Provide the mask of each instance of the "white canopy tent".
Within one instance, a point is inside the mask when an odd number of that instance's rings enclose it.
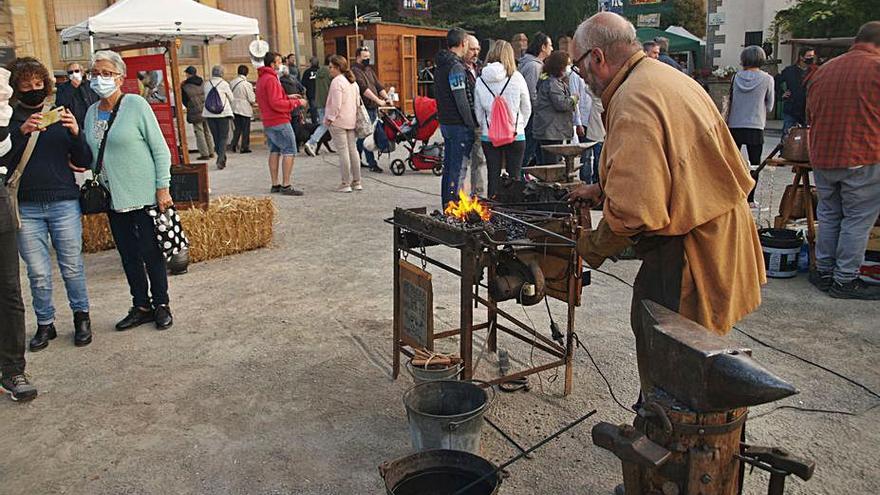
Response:
[[[179,70],[176,44],[180,39],[206,43],[222,43],[239,36],[252,36],[259,39],[259,25],[256,19],[232,14],[200,4],[193,0],[120,0],[106,9],[78,24],[65,29],[61,33],[62,42],[90,41],[90,52],[94,53],[96,43],[105,44],[118,51],[155,47],[164,47],[170,59],[173,90],[175,94],[180,90]],[[174,98],[177,126],[181,148],[181,159],[184,164],[189,164],[189,160],[183,111],[180,98]]]
[[[706,44],[704,40],[691,33],[686,29],[680,26],[669,26],[666,31],[673,34],[687,38],[700,42],[700,45],[703,46]]]
[[[106,9],[78,24],[65,29],[61,33],[62,42],[79,41],[91,41],[99,43],[106,43],[111,46],[153,42],[173,41],[177,39],[197,41],[208,43],[221,43],[239,36],[259,36],[259,28],[257,19],[232,14],[200,4],[193,0],[120,0]]]

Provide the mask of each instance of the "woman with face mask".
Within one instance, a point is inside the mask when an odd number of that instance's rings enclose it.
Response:
[[[539,142],[541,146],[559,144],[573,138],[574,132],[572,124],[579,97],[571,93],[565,69],[570,66],[571,62],[567,52],[555,51],[544,60],[543,71],[539,78],[536,91],[537,95],[534,107],[532,134],[533,138]],[[559,161],[559,156],[542,150],[541,155],[545,164],[551,164]]]
[[[82,229],[79,191],[72,167],[82,170],[92,162],[92,155],[74,115],[68,110],[52,113],[48,101],[53,83],[46,67],[35,58],[25,57],[14,60],[9,67],[15,102],[9,128],[14,150],[0,160],[0,164],[7,167],[9,177],[15,172],[21,173],[18,185],[19,216],[21,226],[18,236],[19,252],[26,266],[38,328],[30,342],[30,351],[42,350],[57,336],[55,308],[53,304],[53,279],[50,246],[54,249],[73,315],[73,333],[75,346],[87,346],[92,340],[88,298],[82,251]],[[35,138],[34,145],[28,158],[27,146]]]
[[[146,100],[137,95],[123,95],[121,90],[127,66],[115,51],[97,51],[91,69],[91,86],[101,99],[89,108],[85,119],[84,134],[92,153],[96,158],[90,166],[97,169],[97,159],[103,141],[104,150],[99,180],[110,192],[111,203],[108,215],[111,231],[122,262],[134,304],[126,316],[116,324],[116,329],[122,331],[153,321],[158,329],[166,329],[172,325],[172,315],[169,307],[168,284],[165,259],[155,239],[153,221],[146,209],[157,206],[162,212],[173,203],[169,192],[171,156],[154,113]]]

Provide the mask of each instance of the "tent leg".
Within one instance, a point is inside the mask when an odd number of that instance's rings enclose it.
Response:
[[[179,73],[179,63],[177,51],[177,41],[175,40],[167,43],[166,48],[170,57],[171,74],[173,89],[177,128],[178,130],[182,164],[187,165],[190,163],[185,123],[182,104],[180,95],[182,94],[181,83]]]
[[[94,39],[93,35],[89,35],[90,53],[90,62],[94,62],[95,47],[94,46]]]

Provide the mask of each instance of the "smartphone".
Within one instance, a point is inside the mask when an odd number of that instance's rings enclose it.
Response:
[[[62,114],[65,110],[63,106],[59,106],[42,114],[42,117],[40,125],[40,129],[44,129],[53,124],[60,122]]]

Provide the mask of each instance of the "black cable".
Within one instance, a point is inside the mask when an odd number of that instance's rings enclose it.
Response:
[[[863,384],[855,380],[833,370],[829,368],[793,353],[779,348],[750,334],[735,326],[732,327],[734,329],[749,338],[762,345],[785,355],[792,357],[805,363],[820,369],[840,378],[860,388],[876,398],[880,399],[880,394],[879,394]]]
[[[614,402],[621,408],[630,414],[634,414],[633,408],[623,405],[619,399],[617,398],[609,381],[587,348],[580,340],[577,334],[573,332],[573,338],[577,346],[584,350],[598,373],[605,383],[610,394]]]
[[[617,280],[631,288],[634,288],[633,284],[627,281],[616,275],[606,271],[595,268],[591,268],[591,270],[608,276]]]
[[[850,411],[810,408],[788,405],[781,405],[770,410],[756,415],[750,415],[748,420],[753,420],[767,416],[780,410],[787,409],[804,412],[808,412],[830,414],[836,414],[850,416],[858,416],[877,406],[873,406],[865,411],[860,413],[855,413]]]

